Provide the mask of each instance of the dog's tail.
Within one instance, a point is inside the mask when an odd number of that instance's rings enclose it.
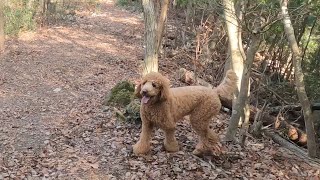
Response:
[[[232,96],[234,92],[235,92],[237,88],[237,84],[238,78],[236,74],[233,70],[228,70],[226,73],[226,75],[222,82],[221,81],[220,85],[215,88],[217,92],[220,97],[221,98],[232,99]]]

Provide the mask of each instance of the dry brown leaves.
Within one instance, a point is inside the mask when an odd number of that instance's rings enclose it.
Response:
[[[0,60],[0,115],[1,119],[0,136],[0,179],[182,179],[228,179],[232,178],[251,179],[304,179],[319,176],[319,169],[311,167],[267,139],[259,140],[249,138],[245,147],[220,145],[218,149],[225,152],[223,156],[199,158],[191,154],[197,141],[197,137],[186,120],[178,124],[177,137],[181,147],[180,151],[176,153],[168,153],[163,150],[163,133],[157,130],[152,141],[152,152],[142,157],[134,156],[131,151],[131,146],[138,140],[140,129],[139,125],[116,121],[113,115],[112,107],[103,107],[102,103],[104,96],[116,82],[123,79],[136,80],[139,76],[138,72],[134,70],[138,65],[137,59],[141,57],[142,51],[143,34],[141,16],[114,7],[112,1],[106,1],[100,13],[90,13],[76,17],[76,21],[71,24],[43,29],[30,38],[24,38],[8,41],[7,53]],[[228,115],[222,113],[212,122],[212,128],[222,136],[225,131]],[[173,70],[178,66],[171,61],[163,70],[168,77],[174,77]],[[176,80],[173,84],[180,85]]]

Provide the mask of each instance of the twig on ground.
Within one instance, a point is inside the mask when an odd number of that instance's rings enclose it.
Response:
[[[213,169],[217,170],[223,175],[226,177],[228,177],[228,176],[222,169],[218,168],[210,161],[209,162],[205,161],[199,157],[193,154],[191,154],[193,157],[206,164]]]

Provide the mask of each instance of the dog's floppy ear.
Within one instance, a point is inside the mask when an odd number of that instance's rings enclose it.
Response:
[[[170,91],[170,81],[167,79],[165,79],[161,82],[163,83],[161,88],[160,97],[160,101],[167,101],[165,100],[169,99],[170,94],[169,89]]]
[[[135,97],[142,98],[141,93],[140,95],[141,87],[141,82],[139,82],[139,83],[135,89],[134,95]]]

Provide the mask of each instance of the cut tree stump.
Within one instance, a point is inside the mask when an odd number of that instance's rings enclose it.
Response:
[[[261,119],[263,126],[270,126],[270,125],[276,129],[283,129],[285,133],[288,137],[291,140],[298,143],[300,145],[306,145],[307,141],[307,137],[305,132],[302,130],[295,127],[289,123],[282,117],[277,117],[270,115],[266,112],[261,112]],[[259,109],[253,106],[250,106],[250,122],[254,122],[254,119],[256,115],[259,111]],[[221,102],[223,106],[229,109],[232,109],[232,101],[230,100],[225,100]]]
[[[180,68],[178,72],[178,76],[179,80],[190,85],[200,85],[208,87],[213,88],[213,86],[211,84],[200,78],[197,78],[195,74],[194,73],[183,68]]]

